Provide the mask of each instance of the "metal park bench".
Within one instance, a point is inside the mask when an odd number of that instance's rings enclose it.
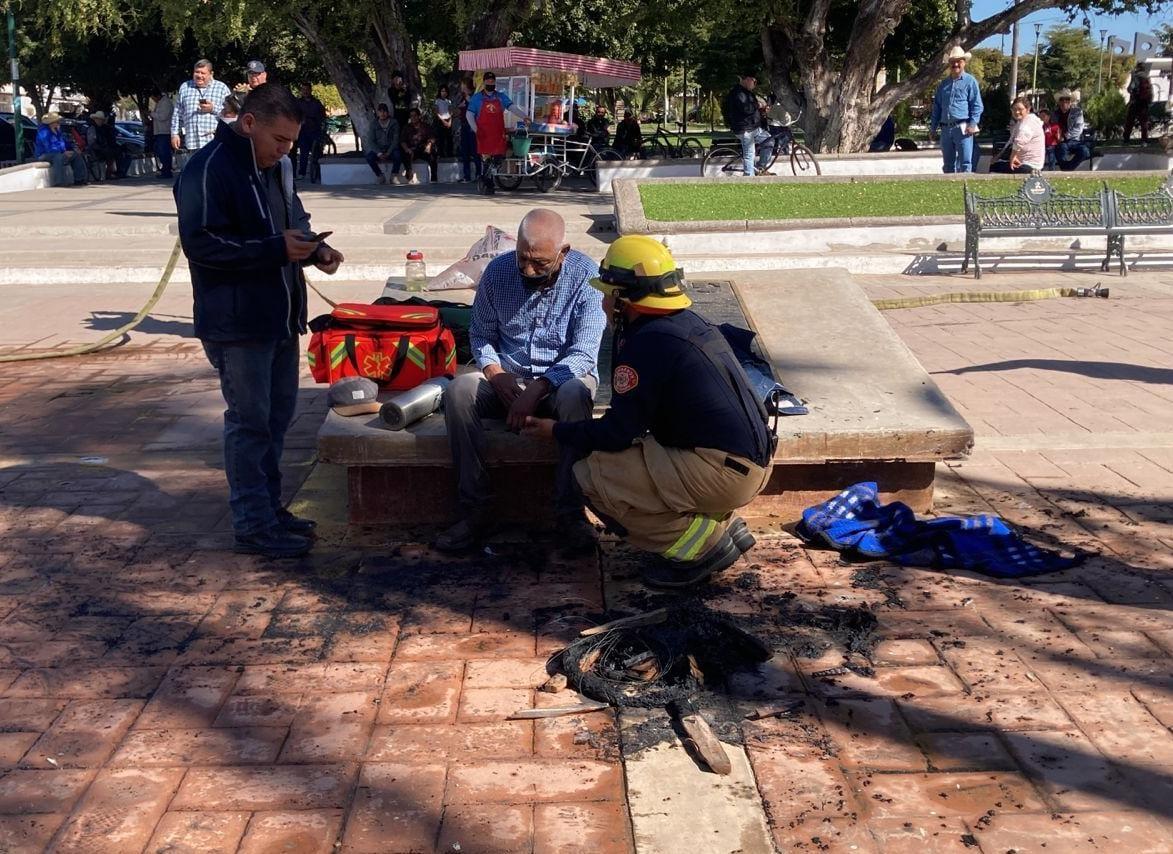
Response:
[[[1119,259],[1119,273],[1127,276],[1127,267],[1124,260],[1124,244],[1126,235],[1173,234],[1173,171],[1164,185],[1151,192],[1132,196],[1123,194],[1116,190],[1107,190],[1107,199],[1109,207],[1108,244],[1108,255],[1103,264],[1103,270],[1107,270],[1113,254]]]
[[[1041,175],[1035,174],[1028,177],[1018,192],[1012,196],[988,197],[977,194],[967,182],[964,189],[966,242],[965,257],[960,271],[966,272],[972,257],[975,277],[981,279],[980,242],[982,238],[1002,237],[1107,235],[1110,224],[1110,203],[1105,185],[1095,196],[1080,196],[1058,193]],[[1102,266],[1106,271],[1110,256],[1106,255]]]

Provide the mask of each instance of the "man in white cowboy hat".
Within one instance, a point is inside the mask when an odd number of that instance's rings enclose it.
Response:
[[[1056,111],[1053,119],[1060,129],[1060,139],[1055,152],[1058,168],[1063,171],[1072,171],[1091,156],[1090,148],[1083,140],[1083,135],[1086,125],[1082,110],[1078,103],[1078,99],[1070,89],[1065,88],[1056,93]]]
[[[37,161],[50,163],[53,186],[66,186],[70,185],[68,168],[72,170],[72,183],[79,185],[86,184],[86,167],[82,153],[74,147],[73,141],[60,131],[61,117],[57,112],[50,112],[41,117],[34,144],[34,156]]]
[[[939,133],[944,173],[973,172],[976,166],[974,137],[977,133],[984,108],[977,80],[964,69],[972,54],[955,45],[946,58],[951,73],[937,87],[933,99],[929,134],[935,139]]]

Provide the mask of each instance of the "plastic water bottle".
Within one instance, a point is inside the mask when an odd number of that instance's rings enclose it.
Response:
[[[405,269],[406,276],[405,291],[424,291],[427,279],[426,266],[423,253],[413,249],[407,253]]]

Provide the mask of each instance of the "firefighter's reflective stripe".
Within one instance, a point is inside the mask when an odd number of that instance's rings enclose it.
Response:
[[[665,558],[680,560],[691,560],[695,559],[702,546],[710,537],[716,529],[718,522],[711,517],[696,515],[682,535],[664,553]]]

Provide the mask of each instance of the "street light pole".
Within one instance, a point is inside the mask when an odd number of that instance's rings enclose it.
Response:
[[[18,164],[23,163],[23,115],[21,110],[19,72],[19,68],[16,56],[15,37],[15,20],[10,3],[7,9],[7,26],[8,44],[13,95],[13,118],[15,159]]]
[[[1036,39],[1034,53],[1034,63],[1032,75],[1032,90],[1031,99],[1032,107],[1037,108],[1037,94],[1035,91],[1037,88],[1037,77],[1039,54],[1039,41],[1042,24],[1037,22],[1034,24],[1036,35]]]
[[[1107,34],[1107,29],[1100,29],[1100,50],[1097,74],[1097,80],[1096,89],[1097,95],[1101,90],[1105,41]]]

